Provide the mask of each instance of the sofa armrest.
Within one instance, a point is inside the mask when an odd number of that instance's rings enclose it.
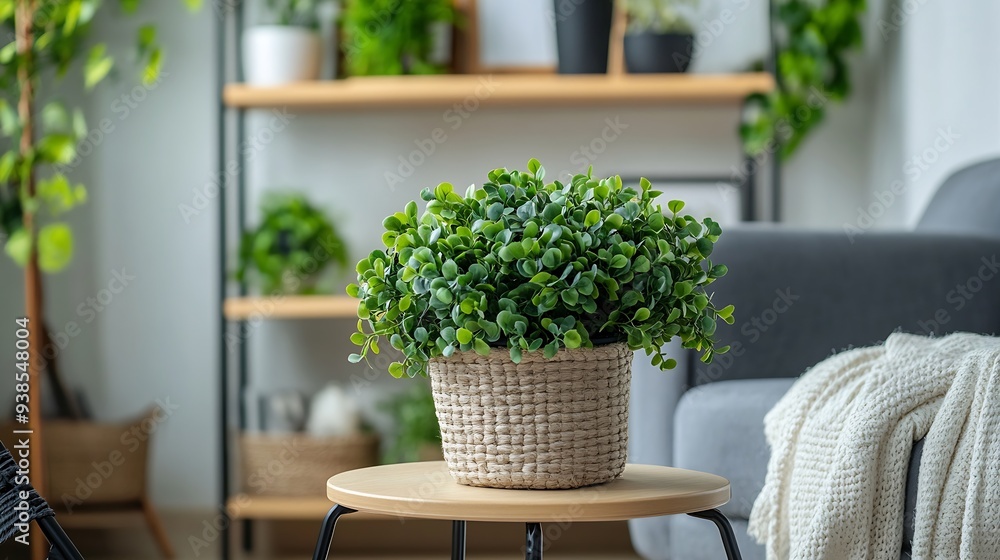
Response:
[[[716,338],[733,349],[708,366],[696,361],[688,372],[692,386],[722,380],[770,377],[793,377],[833,353],[848,347],[878,344],[896,329],[925,335],[962,331],[990,334],[1000,331],[1000,239],[925,233],[868,233],[851,237],[840,231],[812,231],[770,226],[736,228],[724,233],[710,259],[728,266],[729,274],[710,287],[716,305],[736,305],[735,325],[720,324]]]

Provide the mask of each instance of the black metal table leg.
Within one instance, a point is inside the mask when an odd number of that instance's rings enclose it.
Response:
[[[727,556],[728,560],[742,560],[741,554],[736,539],[735,535],[727,518],[717,509],[704,511],[687,514],[693,517],[709,520],[713,522],[717,527],[720,533]]]
[[[338,519],[343,515],[353,513],[356,511],[336,504],[328,513],[323,522],[313,557],[313,560],[325,560],[327,559],[334,534],[334,530]]]
[[[543,548],[543,535],[540,523],[526,523],[526,537],[525,560],[542,560]]]
[[[452,534],[452,551],[451,556],[452,560],[465,560],[466,556],[466,533],[467,525],[466,521],[453,521]]]

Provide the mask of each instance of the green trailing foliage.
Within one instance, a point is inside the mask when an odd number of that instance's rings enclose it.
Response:
[[[34,142],[30,148],[21,150],[21,139],[25,123],[17,109],[29,82],[32,87],[29,102],[34,107],[34,91],[40,89],[48,93],[58,93],[58,83],[79,62],[85,90],[91,90],[114,71],[115,61],[103,42],[92,43],[91,26],[97,14],[109,4],[100,0],[35,0],[31,27],[33,40],[29,53],[18,52],[15,31],[20,5],[27,5],[28,0],[0,0],[0,138],[0,230],[5,235],[4,252],[21,267],[27,264],[33,251],[37,251],[41,271],[52,273],[64,269],[72,259],[74,244],[73,231],[63,219],[66,213],[86,201],[87,191],[83,185],[72,183],[63,171],[77,159],[77,145],[89,134],[82,110],[52,100],[32,113]],[[136,47],[142,70],[141,80],[149,86],[159,79],[163,62],[163,53],[153,25],[142,24],[136,30]],[[126,14],[135,14],[142,0],[119,0],[110,4]],[[25,213],[34,216],[34,232],[25,227]],[[200,0],[182,0],[191,9],[200,7]],[[34,196],[30,192],[32,178],[35,182]]]
[[[773,32],[776,38],[777,68],[779,79],[778,89],[769,94],[755,94],[748,97],[740,132],[746,151],[754,156],[778,150],[783,157],[791,156],[812,130],[823,121],[828,103],[843,101],[851,92],[851,83],[847,56],[863,44],[861,20],[866,7],[866,0],[775,0]]]
[[[239,281],[255,280],[266,295],[296,294],[314,294],[318,292],[316,284],[324,271],[330,264],[347,267],[347,253],[346,246],[333,224],[326,215],[315,207],[303,195],[291,193],[269,193],[264,199],[261,209],[261,221],[255,229],[244,233],[239,249],[239,263],[236,276]]]
[[[660,194],[643,178],[639,190],[623,186],[620,176],[597,180],[591,173],[574,176],[568,184],[544,181],[545,171],[537,160],[530,160],[527,172],[495,169],[481,188],[471,186],[463,197],[448,183],[421,192],[427,210],[420,216],[416,201],[384,220],[383,250],[376,250],[357,264],[358,283],[348,286],[348,293],[360,300],[358,330],[350,339],[362,349],[349,359],[358,363],[370,353],[380,353],[379,340],[385,340],[404,357],[388,367],[394,377],[425,375],[431,358],[472,351],[485,355],[502,346],[516,363],[528,352],[541,352],[550,359],[562,348],[577,348],[624,340],[632,350],[644,350],[661,369],[674,368],[676,361],[663,354],[662,346],[677,336],[685,347],[700,351],[704,362],[729,348],[716,348],[713,337],[718,319],[732,323],[733,306],[718,309],[705,288],[728,271],[725,266],[708,260],[722,231],[719,224],[707,217],[702,223],[682,213],[684,202],[670,200],[666,214],[655,201]]]
[[[434,27],[438,23],[453,24],[456,20],[456,13],[451,0],[346,0],[342,17],[342,42],[347,76],[422,74],[435,74],[445,72],[445,67],[430,60],[434,45]]]

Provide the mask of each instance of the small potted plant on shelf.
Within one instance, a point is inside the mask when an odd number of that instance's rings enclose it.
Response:
[[[613,0],[574,0],[570,2],[563,0],[554,0],[554,14],[556,33],[558,61],[558,71],[562,74],[605,74],[608,68],[609,48],[613,15]]]
[[[330,264],[344,267],[348,263],[346,246],[328,217],[314,206],[302,195],[290,193],[270,193],[263,198],[261,221],[256,228],[243,234],[239,251],[239,263],[236,276],[239,281],[250,280],[253,274],[264,294],[271,296],[289,294],[309,295],[323,291],[321,285],[322,274]]]
[[[628,27],[624,40],[624,48],[627,70],[632,73],[671,73],[686,72],[693,56],[694,40],[691,22],[698,0],[623,0],[628,20]]]
[[[727,270],[707,260],[722,229],[708,217],[702,223],[681,214],[683,202],[670,201],[666,215],[654,201],[659,194],[644,178],[638,190],[624,187],[619,176],[598,180],[590,174],[574,176],[568,184],[544,181],[544,168],[532,159],[526,172],[495,169],[481,189],[471,185],[463,197],[447,183],[421,193],[428,206],[421,216],[414,201],[384,221],[383,250],[376,250],[357,264],[358,282],[347,289],[359,301],[359,330],[351,340],[362,349],[349,357],[355,363],[378,351],[381,338],[402,354],[387,370],[395,377],[430,375],[445,457],[454,478],[462,484],[506,488],[572,488],[609,481],[622,473],[626,457],[628,402],[632,351],[643,350],[663,369],[675,367],[675,360],[663,354],[663,345],[677,336],[707,362],[727,348],[716,348],[713,338],[717,320],[732,321],[732,306],[718,310],[705,288]]]
[[[438,74],[447,71],[452,27],[456,20],[456,12],[451,0],[400,1],[396,0],[347,0],[341,18],[342,50],[344,54],[346,76]]]
[[[247,83],[259,86],[274,86],[292,82],[318,79],[322,60],[318,8],[319,0],[267,0],[267,7],[272,16],[272,23],[251,27],[244,32],[243,42],[245,79]]]

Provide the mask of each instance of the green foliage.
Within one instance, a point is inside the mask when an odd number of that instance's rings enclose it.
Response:
[[[491,347],[506,347],[515,363],[527,352],[541,351],[550,358],[561,348],[588,347],[614,341],[626,341],[632,350],[645,350],[662,369],[671,369],[676,362],[662,354],[662,346],[677,335],[685,347],[700,350],[706,363],[727,348],[716,349],[713,337],[718,319],[732,322],[732,307],[717,310],[704,288],[726,273],[726,267],[707,260],[722,231],[717,222],[681,215],[683,202],[670,201],[668,215],[653,201],[659,195],[644,178],[638,190],[623,187],[620,176],[597,180],[591,174],[574,176],[569,184],[544,183],[544,170],[537,160],[530,160],[527,172],[494,169],[481,189],[471,186],[462,197],[447,183],[421,193],[427,209],[420,217],[415,202],[384,220],[383,250],[376,250],[357,264],[358,283],[348,287],[348,293],[360,300],[358,331],[351,340],[362,349],[349,360],[357,363],[370,352],[377,354],[379,337],[403,353],[403,360],[388,367],[393,377],[425,375],[428,360],[460,351],[489,354]]]
[[[5,235],[4,252],[22,267],[28,263],[33,249],[37,251],[40,268],[46,272],[58,272],[72,260],[73,234],[67,223],[59,221],[44,222],[58,217],[86,201],[86,188],[82,185],[72,185],[62,169],[77,158],[77,145],[88,135],[87,125],[80,108],[70,109],[55,100],[37,109],[34,105],[34,90],[57,91],[58,81],[80,60],[85,89],[90,90],[112,73],[115,63],[104,43],[92,44],[91,26],[103,3],[99,0],[34,0],[31,30],[34,39],[28,52],[19,53],[14,36],[20,5],[27,5],[27,0],[0,0],[0,37],[9,37],[9,42],[0,44],[0,139],[5,151],[0,152],[0,229]],[[142,68],[142,80],[149,85],[159,78],[163,57],[154,26],[144,25],[137,30],[137,52]],[[35,144],[26,150],[20,149],[25,120],[17,110],[24,93],[33,110]],[[117,5],[126,15],[135,12],[142,0],[118,0]],[[25,228],[25,212],[34,215],[34,232]],[[202,0],[182,0],[189,8],[198,9]]]
[[[407,392],[401,393],[385,404],[384,408],[391,414],[396,431],[394,440],[385,457],[385,463],[413,462],[423,460],[420,451],[428,445],[441,445],[440,429],[435,411],[432,393],[425,384]]]
[[[289,294],[311,294],[317,291],[315,283],[322,272],[333,262],[342,267],[347,267],[347,253],[345,245],[327,216],[308,202],[304,196],[297,194],[271,193],[263,199],[261,221],[255,230],[244,233],[239,252],[239,265],[236,275],[238,280],[246,281],[254,271],[264,293],[268,295]]]
[[[847,55],[862,46],[861,18],[865,10],[865,0],[782,0],[775,2],[774,34],[777,39],[777,66],[780,82],[777,91],[767,95],[752,95],[748,97],[740,132],[746,151],[754,155],[775,151],[779,142],[782,156],[787,157],[793,154],[804,139],[823,119],[830,101],[843,101],[850,93],[851,87]]]
[[[695,11],[700,0],[623,0],[625,9],[629,20],[629,32],[651,31],[657,33],[693,33],[692,18],[696,15]]]
[[[277,24],[287,26],[292,26],[305,27],[311,29],[316,29],[319,27],[318,0],[267,0],[267,5]]]
[[[445,72],[445,68],[429,60],[434,44],[433,26],[438,22],[453,23],[456,17],[451,0],[347,0],[342,17],[342,47],[345,56],[347,76],[419,74],[433,74]]]

